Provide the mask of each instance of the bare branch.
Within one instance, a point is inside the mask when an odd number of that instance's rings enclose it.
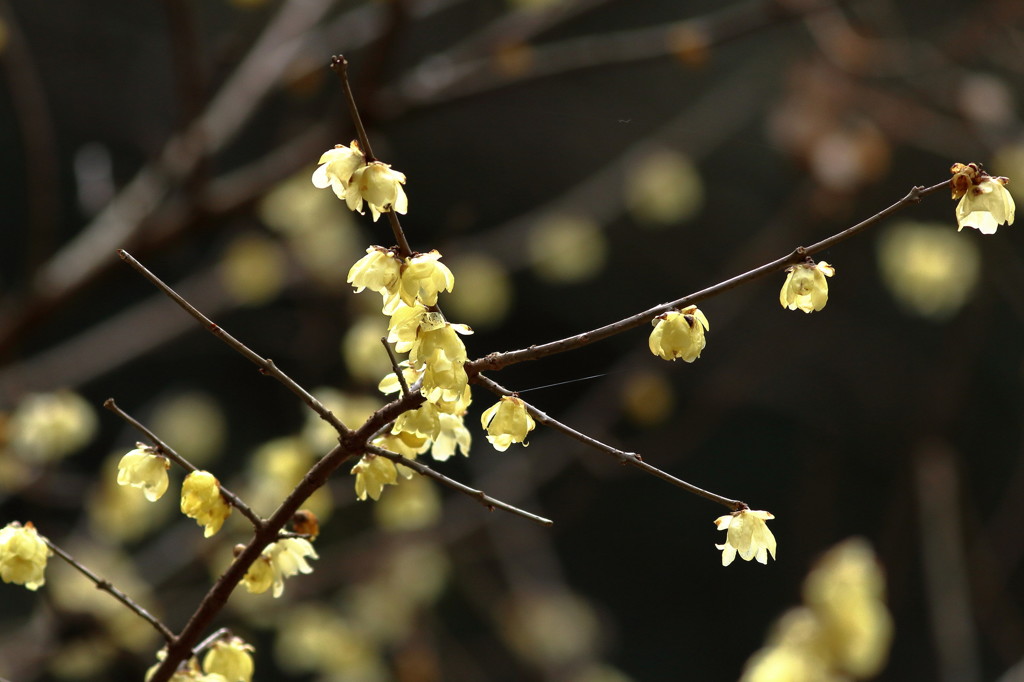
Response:
[[[525,518],[544,526],[552,526],[554,521],[531,513],[492,497],[477,489],[472,488],[460,482],[450,478],[431,468],[417,461],[375,446],[367,445],[366,451],[385,458],[415,471],[421,475],[431,478],[450,488],[466,495],[474,499],[491,511],[497,508]]]

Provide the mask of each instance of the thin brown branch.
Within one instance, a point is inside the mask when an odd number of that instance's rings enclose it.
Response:
[[[262,374],[271,376],[280,382],[336,430],[341,437],[351,432],[338,418],[310,393],[276,366],[272,360],[260,356],[208,318],[127,252],[123,250],[118,250],[119,257],[141,274],[199,322],[207,330],[237,352],[257,366]]]
[[[527,402],[523,401],[528,411],[535,421],[560,432],[593,448],[615,458],[625,465],[630,465],[687,491],[733,510],[747,509],[748,505],[744,502],[728,498],[706,490],[674,476],[644,461],[639,454],[622,451],[578,431],[556,420]],[[482,374],[478,374],[471,380],[499,396],[510,396],[515,394]]]
[[[408,396],[410,392],[407,382],[396,355],[393,349],[388,342],[386,337],[381,337],[380,341],[384,347],[388,355],[394,372],[401,388],[402,395]]]
[[[465,368],[470,376],[482,371],[498,370],[510,365],[572,350],[646,324],[659,315],[669,311],[686,307],[800,262],[815,254],[828,249],[873,226],[909,205],[919,203],[923,197],[948,188],[950,183],[946,180],[930,187],[915,186],[903,198],[869,218],[825,239],[806,247],[797,247],[787,255],[719,283],[670,302],[662,304],[605,326],[555,341],[509,352],[495,353],[466,363]]]
[[[343,54],[331,57],[330,67],[338,76],[341,82],[352,121],[356,131],[360,146],[368,163],[377,160],[372,151],[366,130],[362,122],[352,90],[350,80],[348,76],[348,63]],[[388,220],[399,249],[399,255],[402,260],[409,258],[413,253],[402,228],[396,212],[393,207],[386,212]]]
[[[163,441],[153,432],[118,406],[112,397],[103,402],[103,407],[116,414],[147,437],[155,447],[159,453],[164,455],[190,473],[199,470],[196,467]],[[229,490],[217,480],[222,496],[252,523],[255,528],[260,528],[265,521],[234,493]]]
[[[522,517],[544,526],[552,526],[554,521],[534,514],[492,497],[480,490],[472,488],[441,473],[417,461],[375,446],[368,445],[365,451],[385,458],[415,471],[421,475],[429,477],[450,488],[466,495],[475,500],[491,511],[497,508]]]
[[[120,590],[112,585],[108,580],[101,578],[47,538],[39,536],[54,553],[78,571],[95,584],[97,588],[110,594],[134,613],[154,627],[168,643],[174,643],[175,635],[158,619]]]

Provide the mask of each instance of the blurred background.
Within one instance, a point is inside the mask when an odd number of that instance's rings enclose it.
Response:
[[[333,439],[291,394],[210,335],[114,255],[124,247],[219,324],[309,388],[351,425],[384,403],[375,386],[390,365],[378,341],[387,328],[376,293],[353,294],[345,275],[369,244],[392,245],[387,223],[356,215],[309,181],[321,152],[355,137],[329,57],[345,53],[375,153],[408,176],[409,213],[402,221],[414,250],[441,250],[457,284],[441,302],[448,317],[476,329],[465,341],[471,358],[576,334],[712,285],[868,218],[918,186],[943,182],[953,162],[981,162],[1024,201],[1024,147],[1019,94],[1024,78],[1024,5],[1016,0],[764,0],[708,3],[679,0],[165,0],[148,2],[0,0],[0,522],[27,521],[179,630],[248,531],[238,513],[210,540],[176,510],[181,471],[157,504],[115,484],[117,460],[139,435],[100,405],[109,397],[267,515]],[[1024,241],[1013,226],[990,236],[956,231],[954,204],[943,191],[818,257],[836,266],[827,309],[809,315],[779,307],[782,272],[700,304],[711,322],[707,348],[695,364],[667,363],[649,353],[645,329],[492,375],[551,416],[698,485],[773,513],[779,560],[721,566],[714,519],[727,511],[550,431],[536,430],[528,447],[496,453],[475,425],[494,397],[474,389],[472,455],[434,464],[442,472],[556,522],[550,530],[495,512],[418,477],[386,489],[379,503],[357,502],[346,466],[310,502],[322,525],[314,573],[289,580],[282,598],[237,593],[217,622],[256,645],[256,680],[566,680],[573,682],[736,680],[781,613],[808,598],[801,585],[819,556],[851,535],[865,538],[879,558],[894,635],[878,680],[1018,680],[1024,678],[1024,385]],[[154,631],[54,558],[39,592],[0,584],[0,676],[12,681],[140,679],[160,644]]]

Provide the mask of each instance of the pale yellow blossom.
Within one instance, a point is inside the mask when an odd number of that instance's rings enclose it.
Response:
[[[706,344],[705,331],[709,331],[709,324],[705,315],[695,306],[690,306],[679,311],[673,311],[660,315],[652,321],[654,328],[649,338],[649,347],[652,353],[666,360],[682,359],[686,362],[692,362],[699,357]]]
[[[775,559],[776,553],[776,540],[764,521],[775,518],[772,514],[765,511],[741,510],[716,518],[715,523],[719,530],[727,530],[726,544],[716,545],[722,552],[722,565],[727,566],[732,563],[737,554],[746,561],[756,559],[759,563],[766,564],[768,555]]]
[[[452,292],[454,285],[454,275],[448,267],[440,262],[441,254],[434,249],[428,253],[417,254],[406,260],[401,273],[401,299],[408,305],[413,305],[417,300],[425,306],[434,306],[437,302],[438,294],[442,291]]]
[[[219,531],[224,522],[231,512],[231,508],[221,493],[218,481],[213,475],[205,471],[193,471],[185,479],[182,485],[181,504],[181,511],[187,516],[196,520],[198,525],[204,526],[204,537],[210,537]]]
[[[219,640],[210,647],[203,659],[203,670],[208,674],[221,674],[227,682],[251,682],[254,670],[254,664],[251,654],[253,647],[237,637],[232,637],[226,640]]]
[[[385,457],[369,454],[363,456],[357,464],[352,468],[351,473],[356,474],[355,485],[355,492],[359,500],[364,500],[368,497],[378,501],[385,485],[395,485],[397,481],[397,471],[394,463]]]
[[[318,188],[324,188],[331,187],[339,199],[345,199],[347,190],[353,174],[358,169],[365,166],[365,158],[356,140],[352,142],[349,148],[338,144],[334,148],[323,153],[319,161],[320,166],[315,170],[312,176],[312,183]]]
[[[167,490],[169,483],[167,471],[170,467],[170,463],[167,458],[154,452],[151,448],[138,444],[137,448],[124,455],[119,462],[118,469],[117,483],[122,486],[129,486],[141,488],[147,500],[153,502],[159,499]]]
[[[406,180],[405,174],[390,169],[390,165],[375,161],[359,168],[353,173],[345,191],[345,198],[349,209],[361,213],[364,201],[369,207],[375,222],[382,213],[392,210],[401,214],[406,214],[408,206],[407,198],[402,186]]]
[[[1005,186],[1007,178],[984,177],[981,181],[967,189],[961,198],[956,208],[956,214],[959,231],[966,227],[972,227],[984,234],[994,234],[1001,224],[1012,225],[1014,221],[1015,205],[1013,198]]]
[[[472,439],[470,431],[466,428],[462,415],[442,413],[438,414],[440,426],[440,430],[431,447],[431,455],[435,460],[444,461],[456,453],[456,448],[464,456],[468,456]]]
[[[500,401],[484,411],[481,417],[481,425],[487,432],[487,439],[497,451],[505,451],[512,443],[522,443],[527,446],[526,439],[528,435],[535,427],[535,421],[529,413],[525,403],[516,396],[503,396]]]
[[[788,274],[780,293],[780,304],[785,308],[792,310],[800,309],[806,313],[823,309],[828,301],[828,286],[826,277],[832,277],[835,273],[835,268],[824,260],[816,264],[801,263],[791,267],[787,270]]]
[[[401,264],[392,251],[379,246],[371,246],[366,249],[366,254],[357,261],[350,269],[347,276],[347,281],[355,288],[355,292],[359,294],[365,288],[381,293],[386,301],[391,294],[397,293],[399,287],[401,274]]]
[[[52,555],[52,551],[36,530],[32,523],[28,521],[24,526],[14,521],[0,530],[0,578],[6,583],[20,584],[33,591],[45,584],[45,571],[48,557]]]

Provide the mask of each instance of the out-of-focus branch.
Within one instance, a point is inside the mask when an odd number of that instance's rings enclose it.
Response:
[[[560,432],[593,448],[618,459],[622,464],[632,466],[694,494],[727,507],[734,511],[749,508],[746,503],[716,494],[689,483],[645,462],[638,454],[622,451],[578,431],[552,418],[532,405],[524,402],[528,411],[535,421]],[[471,380],[498,395],[507,396],[515,394],[481,374],[476,374]]]
[[[470,376],[481,371],[496,370],[516,363],[540,358],[578,348],[651,322],[657,316],[669,311],[683,308],[800,262],[806,258],[829,248],[880,222],[908,205],[919,203],[923,197],[949,187],[950,181],[946,180],[930,187],[915,186],[903,198],[871,217],[832,236],[806,247],[798,247],[787,255],[719,283],[670,302],[662,304],[605,326],[563,339],[518,350],[494,354],[466,363],[465,367]]]

